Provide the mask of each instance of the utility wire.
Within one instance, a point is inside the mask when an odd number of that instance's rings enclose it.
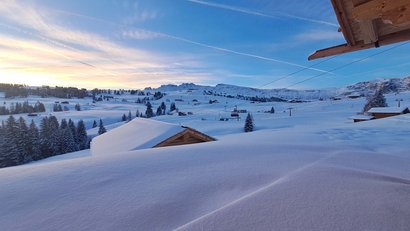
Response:
[[[346,64],[335,68],[330,70],[329,72],[331,72],[342,69],[354,64],[376,56],[387,52],[410,43],[410,41],[409,41],[397,45],[390,48],[373,54],[360,59],[355,60]],[[286,87],[287,88],[289,88],[297,85],[311,80],[325,75],[328,73],[320,73],[322,74],[315,75],[311,77],[301,81],[297,82]]]
[[[270,82],[269,82],[258,87],[256,88],[262,88],[272,84],[279,81],[287,78],[304,71],[306,70],[310,70],[312,68],[330,60],[335,58],[335,56],[334,56],[332,57],[331,57],[315,64],[308,66],[299,70],[283,76]]]

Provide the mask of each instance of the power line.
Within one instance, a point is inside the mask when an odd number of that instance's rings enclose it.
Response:
[[[355,60],[344,65],[332,69],[328,71],[331,72],[342,69],[346,67],[373,57],[387,52],[410,43],[409,41],[397,45],[385,50],[373,54],[360,59]],[[293,87],[294,86],[311,80],[325,75],[328,73],[322,73],[317,75],[316,75],[301,81],[297,82],[286,87],[287,88]]]
[[[305,68],[303,68],[299,70],[283,76],[279,78],[265,84],[258,87],[258,88],[262,88],[271,84],[287,78],[304,71],[312,68],[330,60],[335,58],[335,56],[331,57],[315,64],[309,66]],[[330,71],[329,73],[331,73]]]

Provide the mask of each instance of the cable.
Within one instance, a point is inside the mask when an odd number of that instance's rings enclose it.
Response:
[[[301,72],[309,69],[323,63],[335,58],[335,56],[331,57],[315,64],[311,65],[307,67],[291,73],[287,75],[281,77],[265,84],[258,87],[256,88],[262,88],[271,84],[287,78],[292,76]]]
[[[397,45],[385,50],[373,54],[360,59],[355,60],[346,64],[335,68],[330,70],[329,72],[331,72],[342,69],[346,67],[373,57],[374,57],[383,53],[385,53],[394,49],[405,45],[409,43],[410,43],[410,41],[409,41]],[[316,75],[306,79],[290,85],[285,88],[289,88],[299,84],[302,83],[306,82],[319,77],[320,77],[327,74],[326,73],[323,73]]]

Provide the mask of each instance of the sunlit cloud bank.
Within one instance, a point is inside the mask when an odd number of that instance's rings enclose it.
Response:
[[[139,88],[147,86],[157,86],[164,82],[179,83],[190,81],[200,82],[213,77],[201,72],[195,74],[195,68],[190,65],[184,66],[185,56],[175,55],[171,56],[129,46],[96,33],[75,29],[63,23],[67,16],[43,7],[6,0],[0,4],[0,45],[0,82],[12,82],[33,85],[55,85],[66,86],[114,88]],[[134,31],[123,34],[134,39],[148,39],[158,35],[147,32],[138,33]],[[153,13],[149,15],[145,12],[140,20],[145,20],[153,18]]]

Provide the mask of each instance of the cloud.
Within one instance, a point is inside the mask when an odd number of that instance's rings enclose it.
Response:
[[[200,0],[186,0],[193,3],[194,3],[211,7],[223,9],[233,11],[250,15],[276,19],[282,18],[295,19],[307,22],[319,24],[326,25],[334,27],[339,27],[339,25],[326,21],[305,17],[294,15],[278,11],[272,11],[272,14],[267,14],[252,10],[248,9],[231,6],[222,4],[209,2]]]

